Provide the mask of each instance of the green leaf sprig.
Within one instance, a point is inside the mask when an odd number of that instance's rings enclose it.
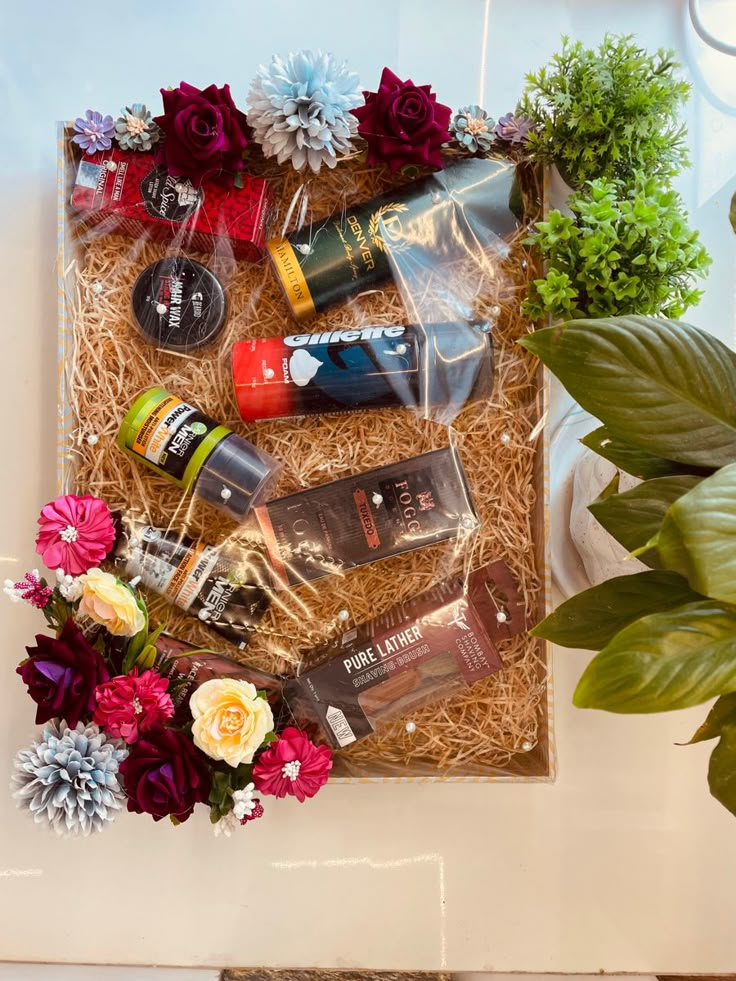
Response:
[[[536,247],[546,262],[547,275],[533,281],[523,306],[523,312],[535,321],[550,316],[554,321],[586,317],[598,318],[631,314],[679,316],[703,295],[694,285],[695,278],[704,276],[711,261],[695,230],[690,229],[682,200],[674,190],[663,186],[651,175],[636,174],[631,185],[600,178],[587,183],[567,201],[573,216],[564,215],[558,210],[551,211],[546,220],[538,222],[525,242]]]

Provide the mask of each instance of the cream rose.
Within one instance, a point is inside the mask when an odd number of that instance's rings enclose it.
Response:
[[[113,634],[123,636],[133,636],[143,629],[146,622],[144,614],[138,605],[132,591],[113,575],[97,568],[93,568],[78,578],[82,588],[82,594],[78,609]]]
[[[258,696],[255,686],[245,681],[225,678],[216,678],[203,683],[192,695],[189,703],[194,721],[192,732],[195,745],[214,760],[223,760],[233,767],[252,762],[255,753],[275,725],[270,705],[265,699]]]

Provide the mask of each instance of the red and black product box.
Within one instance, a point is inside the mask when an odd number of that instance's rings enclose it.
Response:
[[[510,572],[503,562],[493,562],[471,573],[466,586],[460,577],[442,581],[416,597],[347,632],[306,656],[306,667],[298,677],[285,683],[284,697],[298,724],[317,726],[323,741],[339,749],[369,735],[382,723],[474,683],[500,670],[503,666],[496,644],[527,629],[524,606]]]
[[[270,501],[254,509],[268,554],[276,588],[284,588],[346,571],[375,561],[474,532],[479,524],[460,458],[454,448],[444,448]]]
[[[114,148],[87,156],[80,161],[71,197],[71,206],[86,224],[100,225],[103,232],[123,234],[132,238],[148,238],[158,241],[176,240],[181,249],[199,252],[211,252],[219,248],[236,258],[257,261],[263,256],[266,220],[269,206],[268,182],[262,178],[243,175],[243,188],[228,188],[212,181],[205,181],[198,189],[186,178],[170,176],[164,166],[156,165],[153,154],[125,152]]]

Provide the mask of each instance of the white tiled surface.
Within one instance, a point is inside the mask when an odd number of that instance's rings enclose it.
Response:
[[[620,718],[572,710],[569,697],[587,656],[565,651],[556,656],[557,726],[560,778],[553,786],[337,786],[306,807],[284,803],[234,841],[213,838],[205,815],[178,829],[131,816],[93,842],[56,841],[29,825],[0,791],[0,959],[217,966],[226,964],[561,972],[726,972],[736,969],[736,824],[707,794],[705,775],[709,746],[677,748],[701,719],[698,711],[656,718]],[[276,5],[232,1],[77,5],[40,0],[33,4],[2,5],[0,71],[4,85],[1,195],[4,355],[0,368],[4,479],[0,484],[0,579],[27,566],[36,511],[54,490],[55,290],[54,119],[73,116],[90,105],[112,110],[132,98],[153,101],[160,83],[230,81],[241,99],[258,62],[278,50],[321,44],[347,57],[368,85],[386,64],[418,81],[431,80],[444,101],[457,105],[479,98],[495,114],[513,106],[525,69],[538,65],[554,50],[563,31],[593,42],[604,30],[637,31],[647,45],[671,44],[700,63],[698,89],[689,112],[696,167],[681,185],[715,260],[705,301],[691,319],[733,341],[735,239],[727,225],[727,202],[735,187],[734,66],[688,40],[681,3],[662,0],[375,0],[370,4],[284,0]],[[0,607],[6,675],[0,689],[0,789],[8,783],[11,754],[33,731],[30,705],[12,672],[38,622],[30,610]],[[703,0],[710,19],[734,13],[734,0]]]

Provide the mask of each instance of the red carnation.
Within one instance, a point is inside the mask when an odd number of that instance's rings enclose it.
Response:
[[[452,111],[449,107],[439,103],[429,85],[416,86],[411,79],[402,82],[389,68],[384,68],[377,93],[364,92],[365,105],[351,110],[359,121],[358,131],[368,144],[368,164],[386,163],[393,173],[408,163],[442,169],[441,146],[451,138],[448,129]]]
[[[253,770],[253,779],[256,789],[264,794],[281,798],[292,794],[301,802],[312,797],[326,784],[332,765],[332,752],[327,746],[315,746],[303,732],[290,726],[281,733],[277,742],[261,754]]]
[[[177,89],[161,89],[165,114],[155,117],[155,122],[165,134],[165,139],[160,143],[156,153],[157,162],[163,164],[171,175],[187,177],[197,186],[207,179],[214,177],[231,187],[234,182],[234,174],[244,169],[243,154],[248,144],[246,115],[235,107],[228,84],[220,88],[213,84],[202,90],[182,81]]]
[[[95,689],[97,706],[93,721],[113,737],[122,738],[129,744],[136,742],[140,735],[164,724],[174,715],[174,704],[168,692],[169,680],[153,670],[147,670],[140,674],[135,666],[129,674],[116,677]]]

